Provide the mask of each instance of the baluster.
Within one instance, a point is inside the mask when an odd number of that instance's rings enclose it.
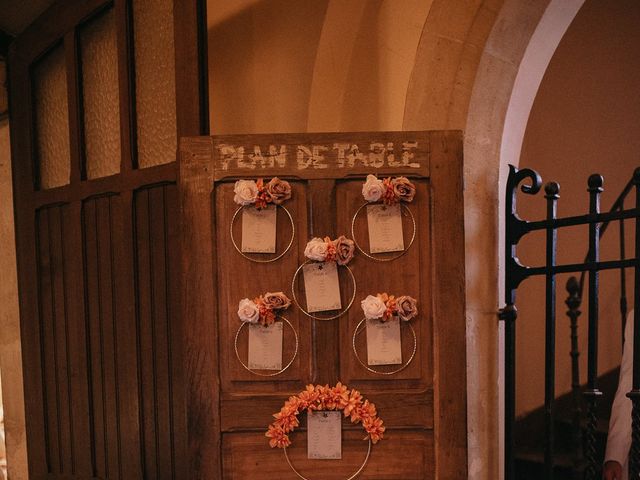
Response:
[[[633,363],[633,373],[632,390],[627,395],[631,400],[633,404],[632,413],[632,444],[629,455],[629,478],[635,480],[640,479],[640,362],[640,263],[637,258],[640,258],[640,218],[636,217],[635,222],[635,254],[636,262],[634,268],[634,302],[635,308],[634,307]],[[634,171],[633,181],[636,192],[636,201],[635,205],[636,209],[640,209],[640,167]]]
[[[571,341],[571,349],[570,354],[571,360],[572,382],[571,380],[573,409],[572,424],[572,441],[571,450],[573,453],[573,480],[582,480],[583,476],[584,461],[582,445],[582,433],[581,429],[582,409],[579,369],[579,358],[580,354],[578,344],[578,318],[581,314],[580,308],[581,302],[580,283],[574,275],[567,280],[566,289],[569,294],[565,302],[569,309],[566,314],[570,319]]]
[[[583,393],[587,400],[587,426],[585,447],[587,464],[586,475],[587,480],[597,480],[598,463],[596,457],[596,447],[597,407],[598,399],[602,394],[597,387],[598,321],[598,271],[595,264],[599,259],[599,224],[592,221],[589,225],[589,244],[588,261],[590,268],[588,272],[588,366],[587,390]],[[599,213],[600,201],[600,194],[603,190],[603,177],[595,174],[590,176],[588,182],[590,197],[590,214],[595,215]]]
[[[620,287],[621,291],[619,304],[620,308],[621,322],[621,342],[624,346],[624,333],[626,325],[626,320],[628,308],[626,293],[626,269],[623,267],[620,268]],[[626,258],[625,235],[625,228],[624,219],[619,220],[619,240],[620,260],[624,260]],[[624,211],[624,199],[622,199],[620,206],[620,211]]]
[[[546,232],[546,266],[548,270],[546,275],[545,316],[545,412],[545,446],[544,450],[545,476],[546,480],[553,480],[554,424],[555,378],[555,354],[556,292],[555,275],[549,270],[556,265],[557,241],[557,230],[549,225]],[[559,197],[559,183],[551,182],[545,186],[545,197],[547,201],[547,218],[549,222],[556,218],[557,206],[557,201]]]

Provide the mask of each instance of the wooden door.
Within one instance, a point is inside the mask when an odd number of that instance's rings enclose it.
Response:
[[[374,403],[387,428],[384,439],[374,446],[361,478],[380,479],[466,479],[466,408],[462,167],[461,132],[378,132],[368,133],[221,136],[186,138],[181,141],[179,192],[182,216],[182,309],[191,326],[185,344],[191,473],[194,479],[216,478],[237,479],[297,478],[280,449],[270,449],[265,431],[286,399],[304,389],[306,384],[346,384]],[[234,340],[239,324],[236,313],[239,299],[281,289],[292,297],[292,276],[305,259],[303,253],[307,241],[313,236],[351,236],[352,216],[363,202],[361,191],[364,178],[371,172],[381,177],[407,175],[416,184],[416,200],[409,205],[416,224],[415,242],[400,259],[379,263],[359,253],[350,265],[358,287],[353,307],[342,317],[331,321],[312,320],[294,306],[285,314],[299,334],[299,352],[291,368],[276,377],[259,377],[241,367],[234,350]],[[240,178],[268,178],[275,176],[289,180],[294,196],[286,205],[294,220],[295,236],[292,248],[275,263],[254,263],[242,257],[231,243],[230,226],[237,206],[233,202],[234,181]],[[354,329],[363,316],[359,302],[368,295],[383,292],[417,297],[421,313],[414,325],[416,333],[416,356],[407,368],[392,376],[370,372],[358,362],[351,348]],[[362,427],[343,423],[342,460],[307,460],[303,425],[292,435],[293,445],[287,450],[292,463],[307,479],[347,478],[363,462],[367,449]],[[343,306],[349,302],[348,276],[341,279]],[[278,232],[287,231],[288,219],[283,214],[278,219]],[[413,343],[403,341],[403,358],[409,358]],[[292,339],[285,336],[284,357],[290,354]],[[366,220],[360,216],[355,226],[362,236]],[[279,252],[286,242],[288,233],[278,237]],[[410,222],[404,236],[411,236]]]
[[[198,2],[163,1],[142,5],[140,1],[75,0],[56,3],[12,44],[9,57],[12,145],[29,475],[34,479],[87,479],[188,478],[185,461],[186,441],[185,403],[181,375],[180,313],[178,304],[176,142],[178,135],[204,133],[206,108],[200,87],[201,64],[192,60],[198,58]],[[165,39],[161,56],[149,42]],[[154,79],[157,67],[163,71]]]

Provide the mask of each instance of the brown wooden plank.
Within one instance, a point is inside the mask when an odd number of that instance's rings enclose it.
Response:
[[[208,93],[206,49],[207,42],[206,29],[206,2],[202,0],[174,0],[174,25],[176,88],[176,116],[178,137],[207,134],[209,113],[207,99]]]
[[[354,132],[344,133],[268,134],[214,136],[213,162],[216,180],[231,177],[254,175],[263,176],[287,175],[305,179],[313,179],[342,178],[348,175],[364,175],[375,172],[379,175],[399,174],[413,176],[429,176],[429,147],[428,134],[424,132]]]
[[[73,420],[70,369],[70,359],[68,348],[69,328],[68,330],[66,299],[66,273],[64,269],[64,265],[62,216],[66,206],[51,207],[48,211],[49,227],[48,226],[51,278],[53,327],[55,360],[56,395],[58,404],[60,463],[60,473],[72,473],[75,469],[73,464],[74,458],[74,443],[72,435]]]
[[[172,396],[171,412],[173,471],[174,479],[189,480],[187,468],[186,407],[183,377],[184,373],[182,361],[183,356],[182,333],[180,322],[180,256],[175,253],[179,251],[180,231],[179,227],[180,223],[178,199],[178,189],[174,183],[164,186],[165,198],[166,243],[167,267],[167,291],[168,333],[170,352],[170,374],[169,379]]]
[[[230,398],[221,398],[221,411],[222,431],[226,432],[263,429],[271,423],[273,414],[279,411],[288,395],[276,394],[269,395],[263,394],[257,395],[236,395]],[[387,425],[393,428],[411,428],[432,429],[434,424],[433,413],[433,391],[429,390],[413,395],[403,396],[403,408],[398,408],[398,393],[381,391],[373,392],[366,392],[366,398],[375,404],[381,416]]]
[[[82,111],[82,103],[80,85],[80,77],[78,51],[77,38],[75,30],[71,30],[64,35],[64,47],[66,67],[67,90],[69,118],[70,162],[70,184],[76,184],[84,177],[85,167],[83,164],[83,143],[84,141]]]
[[[155,382],[155,394],[156,398],[155,413],[157,425],[157,439],[158,471],[174,478],[173,469],[174,462],[172,449],[173,423],[171,404],[173,394],[170,381],[171,364],[170,355],[170,344],[171,340],[169,332],[167,278],[168,262],[165,195],[165,186],[149,188],[149,219],[150,263],[152,267],[151,285],[152,311],[151,321],[153,325],[152,331],[154,350],[153,355]]]
[[[89,476],[93,474],[92,455],[92,446],[88,388],[89,383],[85,317],[84,288],[84,278],[81,204],[75,203],[65,208],[65,213],[63,217],[63,255],[65,264],[66,280],[65,285],[67,308],[68,334],[68,350],[70,358],[71,378],[70,408],[73,416],[72,427],[74,470],[78,475]]]
[[[144,455],[143,470],[145,477],[156,478],[159,474],[158,427],[156,390],[157,386],[157,373],[155,361],[155,344],[153,300],[153,282],[155,267],[151,261],[150,212],[149,190],[145,189],[135,193],[135,230],[137,261],[136,277],[137,281],[136,289],[138,300],[138,332],[139,350],[141,430],[143,441],[143,449]]]
[[[42,352],[43,389],[44,393],[42,406],[45,410],[45,418],[47,459],[48,471],[52,473],[62,473],[62,463],[60,441],[60,426],[58,380],[56,374],[58,370],[57,366],[56,343],[56,329],[53,305],[53,296],[50,233],[50,209],[39,211],[39,230],[38,234],[39,246],[39,268],[40,312]]]
[[[106,440],[106,412],[103,365],[104,359],[102,335],[103,333],[101,299],[101,278],[99,268],[100,248],[97,227],[97,199],[94,198],[84,203],[83,208],[84,232],[84,246],[86,281],[87,315],[87,325],[89,344],[89,365],[92,417],[92,444],[94,459],[94,471],[96,476],[104,476],[107,469]]]
[[[177,174],[176,162],[132,171],[127,175],[116,175],[84,181],[74,187],[66,186],[43,190],[35,192],[25,197],[25,207],[37,209],[41,206],[57,203],[70,203],[84,200],[91,197],[117,192],[130,191],[135,190],[147,185],[171,182],[175,182]]]
[[[116,294],[117,340],[115,347],[118,374],[117,393],[119,412],[119,432],[120,478],[125,479],[142,478],[142,468],[138,384],[138,371],[136,307],[134,284],[134,245],[133,222],[133,193],[125,192],[112,198],[111,204],[112,220],[112,239],[115,249],[113,269],[118,280],[114,286]]]
[[[136,130],[135,121],[135,102],[133,98],[134,86],[133,62],[134,62],[130,6],[130,2],[123,0],[114,1],[116,24],[118,67],[118,82],[120,125],[121,157],[120,174],[127,175],[134,167],[137,149],[135,147]]]
[[[214,290],[216,279],[213,263],[213,253],[216,249],[211,198],[213,171],[211,167],[212,143],[211,138],[183,138],[180,142],[180,181],[181,243],[181,273],[180,302],[184,351],[183,356],[186,390],[188,459],[188,478],[195,480],[222,478],[220,440],[218,350],[217,344],[218,334],[216,322],[212,321],[217,308]]]
[[[115,281],[113,269],[114,256],[118,254],[118,245],[112,242],[113,224],[111,214],[111,204],[113,196],[96,198],[96,221],[98,248],[99,298],[101,325],[100,337],[101,343],[101,371],[103,378],[104,412],[105,432],[105,477],[112,478],[117,478],[120,461],[119,448],[119,406],[117,395],[118,374],[116,355],[117,329],[115,313],[115,304],[114,285]]]
[[[436,478],[433,462],[429,461],[433,456],[434,445],[432,432],[426,431],[409,432],[388,430],[383,440],[372,446],[369,460],[358,479],[381,480],[427,480]],[[271,449],[263,433],[233,433],[223,435],[224,480],[256,480],[277,478],[286,480],[298,478],[290,468],[286,461],[282,450],[277,448]],[[367,442],[362,440],[363,434],[361,429],[342,431],[342,460],[308,460],[306,448],[306,432],[302,429],[294,432],[291,437],[293,444],[288,450],[289,458],[298,471],[307,478],[346,478],[359,468],[366,456]]]
[[[435,428],[437,478],[454,480],[467,477],[466,373],[466,344],[464,239],[462,131],[447,132],[431,132],[432,151],[433,255],[432,283],[434,287],[434,302],[433,307],[435,338],[434,352]]]

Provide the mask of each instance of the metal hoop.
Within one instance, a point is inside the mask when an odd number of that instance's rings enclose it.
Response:
[[[241,332],[247,322],[242,322],[236,333],[234,341],[234,347],[236,356],[242,366],[248,371],[256,375],[264,377],[271,377],[276,376],[282,373],[290,367],[293,363],[297,355],[299,346],[299,342],[297,333],[291,322],[284,317],[279,316],[275,318],[281,318],[292,330],[294,334],[295,338],[295,350],[293,355],[291,359],[282,369],[277,372],[267,374],[258,372],[250,368],[244,363],[240,357],[238,350],[238,339]]]
[[[358,244],[355,234],[355,222],[358,215],[361,210],[372,203],[366,202],[358,208],[352,217],[351,228],[351,235],[356,246],[361,253],[367,257],[376,261],[383,262],[392,261],[404,255],[414,242],[416,235],[416,222],[412,212],[405,203],[400,203],[401,208],[408,212],[412,222],[413,228],[413,232],[408,245],[403,251],[393,257],[385,258],[374,257],[373,254],[367,252]]]
[[[368,439],[368,448],[366,456],[364,461],[357,471],[344,480],[353,480],[362,472],[366,465],[370,456],[372,445],[371,437]],[[311,480],[298,472],[291,462],[288,456],[286,447],[283,449],[286,460],[288,464],[292,470],[300,479],[305,480]]]
[[[333,320],[340,317],[349,310],[355,300],[357,287],[355,277],[352,271],[347,265],[343,265],[347,270],[351,278],[353,285],[353,294],[346,308],[345,308],[337,314],[327,317],[319,317],[312,314],[305,310],[300,304],[297,298],[296,291],[296,280],[300,272],[304,266],[310,263],[316,263],[308,260],[297,268],[294,274],[291,285],[293,301],[305,315],[316,320],[325,321]]]
[[[264,260],[252,258],[241,251],[236,242],[233,233],[233,226],[240,212],[247,207],[256,208],[248,204],[248,206],[240,206],[235,212],[232,218],[230,226],[230,235],[233,246],[240,255],[253,262],[260,263],[268,263],[276,261],[285,255],[291,247],[293,243],[295,235],[295,225],[292,216],[286,207],[282,205],[276,205],[276,207],[282,208],[287,215],[290,221],[292,229],[291,238],[288,244],[282,253],[273,258]]]
[[[406,322],[409,326],[414,340],[414,344],[412,353],[407,361],[400,367],[392,371],[386,372],[380,371],[372,368],[363,362],[358,353],[356,347],[356,337],[359,332],[361,325],[366,322],[366,318],[363,318],[356,326],[352,340],[352,348],[356,358],[363,367],[370,372],[380,375],[392,375],[397,373],[403,370],[410,364],[414,357],[417,351],[417,337],[414,329],[410,322]]]

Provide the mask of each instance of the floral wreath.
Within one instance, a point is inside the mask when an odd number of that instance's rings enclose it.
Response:
[[[369,173],[362,188],[362,195],[367,202],[376,202],[381,200],[387,205],[393,205],[399,202],[403,202],[408,203],[413,201],[416,191],[415,185],[405,177],[403,176],[393,178],[389,177],[382,180],[378,179],[375,175]]]
[[[394,315],[404,321],[409,321],[418,315],[417,300],[411,296],[405,295],[398,297],[384,293],[379,293],[375,296],[369,295],[360,303],[364,313],[366,320],[379,319],[383,322],[390,320]]]
[[[287,400],[279,412],[274,414],[275,421],[269,426],[265,436],[270,438],[269,443],[272,448],[276,447],[285,449],[292,444],[288,434],[299,426],[298,415],[305,410],[308,412],[326,410],[342,410],[344,417],[349,417],[351,422],[355,424],[361,423],[367,434],[363,439],[368,440],[375,444],[382,439],[385,429],[383,422],[377,415],[376,405],[364,399],[358,390],[350,389],[339,381],[334,388],[327,385],[307,385],[305,390]]]
[[[337,239],[332,240],[328,237],[321,238],[317,237],[312,238],[305,246],[304,254],[308,259],[318,261],[334,261],[339,265],[347,265],[353,258],[355,250],[355,242],[341,234]]]
[[[242,206],[254,204],[257,209],[261,209],[266,208],[268,204],[272,203],[276,205],[280,205],[285,201],[291,198],[292,194],[291,186],[287,181],[274,177],[265,185],[264,181],[261,177],[257,181],[251,180],[237,180],[234,186],[234,202]]]
[[[259,323],[265,327],[274,323],[276,318],[276,311],[287,309],[291,304],[291,300],[282,292],[268,292],[251,300],[247,298],[242,299],[239,303],[237,315],[241,321],[254,324]]]

